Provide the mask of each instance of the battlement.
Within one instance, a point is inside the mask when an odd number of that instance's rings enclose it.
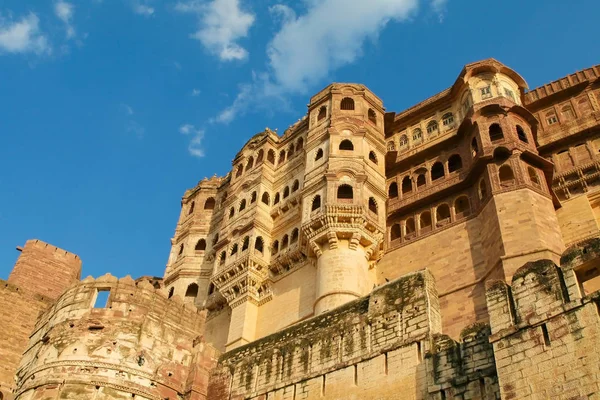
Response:
[[[347,375],[351,370],[362,371],[368,365],[381,365],[383,369],[401,368],[403,358],[407,369],[402,374],[409,374],[422,362],[422,355],[429,345],[428,336],[441,330],[438,301],[433,278],[427,270],[413,273],[375,289],[370,295],[256,341],[223,354],[219,361],[219,368],[213,377],[213,393],[224,393],[223,387],[231,387],[232,398],[248,398],[274,392],[295,390],[304,394],[296,398],[311,398],[316,395],[313,385],[318,381],[318,390],[333,392],[337,391],[335,381],[330,381],[337,371],[344,370]],[[355,383],[368,378],[356,375]],[[214,399],[227,398],[214,395]],[[346,378],[338,377],[340,383]]]
[[[15,392],[17,398],[52,393],[65,397],[90,398],[94,396],[127,396],[138,395],[144,398],[176,398],[195,390],[206,391],[208,372],[217,356],[217,352],[202,342],[206,312],[184,303],[177,295],[168,300],[165,289],[156,289],[149,279],[135,281],[129,276],[120,279],[107,274],[96,279],[89,277],[69,288],[38,320],[17,374],[18,386]],[[64,382],[58,388],[55,382]]]

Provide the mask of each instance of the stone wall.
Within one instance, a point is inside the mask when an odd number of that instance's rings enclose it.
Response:
[[[515,273],[510,286],[500,280],[488,284],[487,299],[490,316],[492,333],[490,340],[493,345],[502,399],[528,399],[551,398],[578,399],[597,398],[600,394],[598,386],[600,379],[600,354],[598,350],[600,343],[600,319],[598,313],[598,292],[582,298],[575,272],[578,256],[566,254],[562,268],[557,267],[551,260],[541,260],[527,263]]]
[[[309,399],[317,397],[328,399],[348,398],[373,399],[395,399],[400,389],[410,398],[426,398],[424,353],[428,350],[431,334],[440,332],[441,326],[438,301],[433,278],[428,271],[419,271],[377,288],[368,296],[231,351],[223,355],[213,376],[209,395],[210,399]]]
[[[205,399],[209,371],[213,366],[217,356],[216,351],[202,341],[202,333],[204,328],[205,312],[190,304],[184,304],[178,295],[168,300],[166,290],[157,290],[147,281],[136,282],[129,277],[118,279],[109,275],[97,279],[87,278],[67,290],[38,320],[17,374],[18,384],[15,394],[16,400],[26,400],[47,398],[100,399],[121,399],[134,397],[144,399]],[[101,293],[109,294],[105,304]]]

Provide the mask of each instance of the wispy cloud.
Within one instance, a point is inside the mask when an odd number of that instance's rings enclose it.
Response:
[[[132,0],[131,4],[133,9],[134,13],[141,15],[148,16],[152,16],[155,12],[155,8],[151,6],[148,2],[141,0]]]
[[[438,16],[439,22],[443,22],[445,16],[447,0],[431,0],[431,6],[433,10]]]
[[[196,97],[200,95],[201,91],[198,89],[194,88],[193,90],[192,88],[191,96]]]
[[[191,138],[188,146],[188,150],[191,155],[197,157],[204,157],[205,154],[202,145],[202,140],[204,136],[204,130],[198,129],[192,124],[184,124],[179,128],[179,132],[184,135],[192,137]]]
[[[407,20],[418,8],[419,0],[307,0],[305,12],[300,16],[289,6],[278,4],[270,7],[271,14],[280,27],[267,46],[267,67],[265,72],[253,74],[252,82],[240,85],[239,91],[233,103],[210,121],[212,122],[229,123],[234,117],[262,104],[285,104],[286,97],[293,94],[303,94],[329,77],[332,72],[346,65],[353,63],[362,56],[364,44],[368,39],[376,40],[380,33],[390,22]],[[438,3],[443,0],[430,0]]]
[[[128,115],[133,115],[134,113],[132,107],[124,103],[123,102],[120,106],[123,111]]]
[[[54,5],[54,11],[56,16],[65,24],[66,34],[68,39],[74,38],[76,34],[75,30],[72,24],[72,20],[74,15],[74,8],[73,4],[67,2],[62,0],[58,0]]]
[[[196,14],[198,18],[198,30],[190,36],[194,39],[199,40],[206,49],[223,61],[243,60],[248,57],[248,51],[237,43],[241,39],[247,37],[250,28],[255,21],[255,17],[252,13],[242,10],[239,0],[213,0],[207,3],[199,0],[180,1],[174,8],[180,12]]]
[[[0,53],[33,53],[39,55],[52,53],[52,49],[46,36],[40,29],[39,24],[39,19],[35,13],[30,13],[19,20],[15,21],[9,18],[5,18],[0,14]]]

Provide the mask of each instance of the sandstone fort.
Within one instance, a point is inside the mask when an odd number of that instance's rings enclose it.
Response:
[[[311,97],[306,115],[280,135],[268,129],[251,137],[235,157],[227,176],[206,178],[184,193],[164,277],[82,277],[79,256],[38,240],[27,241],[7,281],[0,281],[0,400],[111,399],[172,400],[430,399],[434,400],[505,399],[600,399],[600,64],[530,90],[519,73],[492,58],[466,65],[449,88],[399,113],[384,109],[384,101],[362,84],[333,83]]]

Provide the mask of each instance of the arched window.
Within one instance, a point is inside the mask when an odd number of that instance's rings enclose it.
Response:
[[[208,295],[210,295],[214,293],[215,291],[215,285],[212,283],[210,283],[208,289]]]
[[[421,142],[423,138],[422,132],[420,128],[417,128],[413,130],[413,141],[416,142]]]
[[[419,221],[420,230],[423,234],[424,233],[431,231],[432,227],[431,213],[428,211],[426,211],[420,214]]]
[[[452,125],[454,121],[454,117],[452,113],[451,112],[447,112],[449,113],[445,113],[442,117],[442,120],[443,126],[448,126]]]
[[[270,149],[267,154],[267,160],[270,164],[274,165],[275,163],[275,153],[273,149]]]
[[[353,99],[348,97],[342,98],[340,106],[341,110],[354,110],[355,108],[355,104]]]
[[[393,241],[399,239],[401,236],[401,228],[400,224],[396,223],[392,225],[390,232],[390,240]]]
[[[268,193],[266,192],[264,192],[261,198],[261,200],[264,204],[269,205],[270,197]]]
[[[369,160],[375,164],[379,164],[378,163],[377,157],[374,151],[370,151],[369,154]]]
[[[437,133],[439,129],[437,121],[433,120],[429,122],[427,126],[427,133],[431,135],[432,134]]]
[[[591,105],[587,96],[583,95],[582,97],[578,99],[577,103],[578,108],[582,114],[592,111]]]
[[[251,204],[255,202],[256,202],[257,196],[257,192],[255,191],[251,194],[251,198],[250,202]]]
[[[292,189],[292,193],[298,190],[299,188],[299,182],[300,181],[296,180],[293,182]]]
[[[182,255],[184,251],[184,244],[182,243],[179,248],[178,255]]]
[[[317,120],[320,121],[326,118],[327,112],[327,107],[325,106],[321,106],[319,110]]]
[[[293,155],[295,150],[294,147],[294,146],[292,143],[288,149],[288,154],[287,156],[289,160]]]
[[[448,160],[448,169],[450,173],[457,171],[461,169],[462,169],[462,161],[461,157],[457,154],[453,154]]]
[[[479,187],[479,197],[481,201],[487,197],[487,187],[484,179],[483,178],[480,182]]]
[[[322,158],[323,158],[323,154],[324,154],[322,149],[319,148],[316,153],[315,160],[316,161]]]
[[[275,240],[272,245],[272,254],[277,254],[277,253],[279,250],[279,241],[277,240]]]
[[[219,239],[219,235],[218,233],[216,234],[215,235],[212,240],[212,245],[214,246],[217,242],[218,244]]]
[[[283,197],[284,199],[288,197],[290,192],[290,191],[289,187],[285,187],[283,193]]]
[[[402,135],[399,140],[399,144],[401,149],[407,147],[408,145],[408,137],[406,135]]]
[[[446,204],[440,204],[436,209],[436,226],[438,227],[446,224],[450,222],[450,209],[448,205]]]
[[[377,117],[375,111],[373,109],[369,109],[368,112],[368,118],[372,123],[377,124]]]
[[[499,177],[501,185],[504,186],[510,185],[514,184],[514,179],[515,179],[513,171],[509,165],[502,165],[499,169]]]
[[[296,144],[296,152],[298,152],[298,151],[303,149],[303,138],[299,138]]]
[[[426,185],[426,178],[425,174],[419,174],[417,178],[417,187],[421,187]]]
[[[249,246],[249,236],[245,236],[243,241],[242,248],[242,252],[247,250]]]
[[[195,203],[193,200],[190,206],[188,211],[188,215],[191,215],[193,213],[195,205]]]
[[[240,203],[239,210],[240,212],[244,210],[246,206],[246,200],[244,199],[242,199]]]
[[[415,223],[413,218],[412,217],[408,219],[407,218],[405,227],[406,233],[407,236],[415,233],[416,229],[415,228]]]
[[[391,198],[397,198],[398,196],[398,186],[396,182],[394,182],[390,184],[388,190],[388,197]]]
[[[454,204],[455,214],[457,219],[468,216],[470,213],[470,206],[469,201],[467,196],[461,196],[455,200]]]
[[[234,244],[233,245],[231,249],[230,254],[231,255],[237,254],[238,248],[238,244],[236,243]]]
[[[204,251],[206,248],[206,240],[204,239],[199,239],[195,247],[195,250],[200,251]]]
[[[198,293],[198,286],[196,283],[192,283],[187,287],[185,295],[186,298],[196,298],[196,297]]]
[[[354,147],[351,141],[347,139],[345,139],[341,141],[339,146],[339,150],[345,150],[350,151],[354,150]]]
[[[540,186],[540,182],[539,177],[536,170],[534,168],[530,167],[528,167],[528,174],[531,182],[535,185],[539,187]]]
[[[528,143],[527,135],[526,134],[522,127],[519,125],[517,125],[516,128],[517,133],[519,140],[525,143]]]
[[[493,142],[501,140],[504,138],[502,129],[498,123],[495,123],[489,126],[489,136],[491,141]]]
[[[321,196],[319,195],[317,195],[313,198],[312,202],[311,211],[314,211],[320,209],[321,205]]]
[[[263,161],[264,153],[263,149],[260,149],[257,154],[256,164],[258,165],[259,164]]]
[[[253,168],[254,164],[254,160],[252,156],[251,157],[250,156],[246,165],[246,171],[251,170],[249,169]]]
[[[243,168],[242,165],[238,165],[236,173],[236,178],[241,176],[243,172]]]
[[[274,205],[279,203],[280,199],[280,194],[278,193],[277,192],[274,198],[274,203],[273,203]]]
[[[278,165],[280,165],[284,163],[286,159],[286,154],[285,150],[281,150],[279,154],[279,158]]]
[[[545,114],[546,122],[548,126],[558,123],[558,120],[556,114],[554,110],[551,110],[551,111]]]
[[[168,298],[172,298],[174,294],[174,287],[171,287],[169,290],[168,294]]]
[[[567,121],[575,119],[575,114],[571,105],[570,104],[566,104],[561,107],[561,113],[563,117],[564,120]]]
[[[476,137],[473,137],[472,141],[471,142],[471,153],[473,158],[477,155],[478,151],[478,145]]]
[[[281,248],[282,250],[288,247],[289,238],[287,234],[285,234],[282,239],[281,244]]]
[[[353,187],[347,184],[343,184],[338,187],[337,192],[337,199],[344,200],[352,200],[353,198]]]
[[[235,212],[235,211],[234,207],[231,207],[229,213],[229,218],[232,218],[234,216]]]
[[[378,214],[378,208],[376,200],[372,197],[370,197],[368,203],[368,205],[369,211],[375,214]]]
[[[224,251],[222,251],[219,258],[219,263],[220,265],[224,265],[226,261],[226,252]]]
[[[290,242],[293,243],[298,242],[299,232],[298,228],[295,228],[292,232]]]
[[[262,237],[258,236],[255,240],[255,244],[254,246],[255,250],[261,252],[259,253],[263,253],[264,243]]]
[[[444,168],[442,163],[438,161],[439,162],[434,163],[431,169],[431,180],[434,181],[436,180],[444,177]]]
[[[412,183],[410,177],[407,176],[403,178],[402,183],[402,193],[404,194],[412,192]]]
[[[396,150],[395,145],[393,141],[389,141],[387,145],[387,151],[390,152],[394,151]]]
[[[215,199],[212,197],[208,197],[210,198],[207,198],[204,204],[204,209],[207,210],[213,210],[215,206]]]

